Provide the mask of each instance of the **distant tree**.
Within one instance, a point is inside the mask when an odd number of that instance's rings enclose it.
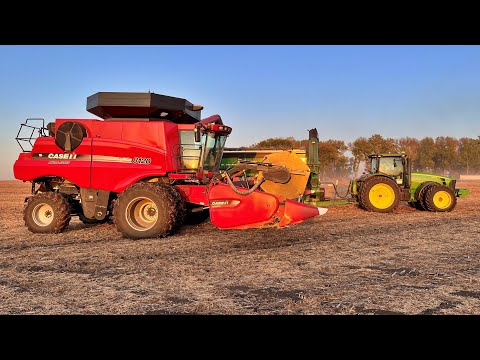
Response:
[[[367,161],[368,155],[375,153],[383,153],[396,152],[396,141],[391,138],[384,139],[380,134],[374,134],[369,138],[361,137],[357,138],[354,142],[349,144],[349,148],[352,153],[354,157],[354,162],[355,166],[361,161]]]
[[[329,140],[327,141],[319,141],[318,146],[319,149],[318,156],[320,168],[322,169],[323,177],[325,177],[327,170],[329,174],[336,173],[342,170],[342,166],[346,164],[347,160],[344,154],[348,149],[343,140]]]
[[[443,136],[435,138],[434,154],[433,158],[436,167],[442,169],[444,176],[447,168],[451,169],[455,164],[458,158],[458,147],[459,143],[458,140],[451,137],[444,137]]]
[[[377,134],[373,134],[368,140],[371,146],[371,152],[374,153],[389,153],[396,152],[396,143],[394,139],[390,138],[383,138],[381,135]]]
[[[371,144],[369,142],[367,138],[363,137],[359,137],[351,143],[349,145],[349,149],[351,152],[353,156],[354,160],[354,166],[355,166],[361,161],[366,161],[369,154],[371,154],[372,150]]]
[[[468,176],[472,168],[477,169],[480,165],[480,140],[476,139],[468,138],[464,137],[464,138],[459,139],[459,153],[458,160],[459,164],[465,167],[466,173]]]
[[[252,145],[253,150],[254,149],[263,149],[284,150],[288,150],[293,148],[293,142],[295,139],[291,138],[269,138],[265,140],[263,140],[256,144]]]
[[[397,139],[385,138],[379,134],[374,134],[368,138],[360,137],[347,145],[341,140],[319,141],[319,168],[323,176],[334,174],[346,174],[348,170],[356,171],[360,161],[366,161],[371,153],[388,153],[404,151],[411,158],[414,170],[421,170],[429,172],[442,171],[444,175],[447,170],[454,171],[464,171],[468,174],[474,171],[480,171],[480,138],[462,138],[458,140],[451,137],[438,137],[434,140],[431,136],[419,140],[409,137]],[[268,138],[250,146],[244,146],[240,149],[267,149],[278,150],[305,149],[308,157],[309,148],[307,139],[297,140],[292,137],[278,137],[276,138]],[[349,158],[345,156],[345,150],[350,150],[353,157]]]
[[[428,171],[434,168],[435,163],[433,159],[435,152],[435,143],[432,137],[426,137],[419,141],[419,154],[417,163],[421,170]]]
[[[402,151],[406,153],[409,157],[411,159],[412,163],[415,163],[418,159],[420,151],[420,143],[417,139],[409,137],[406,137],[396,140],[396,143],[397,151],[402,152]]]

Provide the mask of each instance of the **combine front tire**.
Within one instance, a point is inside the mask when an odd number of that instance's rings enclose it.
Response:
[[[424,203],[428,211],[439,212],[447,212],[451,211],[455,208],[457,200],[454,191],[449,187],[442,185],[433,185],[426,191]]]
[[[163,187],[166,191],[170,192],[175,201],[175,215],[174,224],[171,231],[173,233],[175,232],[184,224],[186,216],[186,205],[185,201],[178,191],[172,185],[162,183],[158,183],[157,185]]]
[[[134,184],[123,192],[115,202],[113,213],[114,215],[114,221],[119,231],[127,237],[134,239],[163,237],[172,233],[176,224],[177,206],[177,201],[171,191],[162,184],[143,182]]]
[[[43,193],[40,193],[29,198],[24,209],[24,220],[25,224],[30,231],[34,233],[58,233],[64,230],[68,225],[70,221],[70,206],[67,200],[60,194],[52,192],[47,192]]]
[[[400,200],[400,193],[396,182],[384,176],[374,176],[364,182],[360,188],[358,196],[360,207],[369,211],[386,213],[394,211],[398,207]]]

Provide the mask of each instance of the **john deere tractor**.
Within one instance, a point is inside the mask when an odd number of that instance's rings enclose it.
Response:
[[[349,191],[360,207],[368,211],[383,212],[391,212],[403,201],[408,202],[410,206],[423,210],[438,212],[446,212],[451,211],[456,207],[457,197],[465,197],[468,193],[468,189],[456,189],[456,180],[450,177],[426,173],[412,172],[411,161],[407,154],[401,153],[395,154],[374,154],[369,156],[370,163],[369,171],[356,180],[351,181]]]

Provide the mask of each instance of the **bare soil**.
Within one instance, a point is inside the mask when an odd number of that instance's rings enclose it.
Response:
[[[326,215],[284,229],[219,230],[208,222],[199,225],[185,226],[176,235],[163,239],[134,240],[124,239],[111,224],[85,225],[74,217],[65,232],[55,235],[32,234],[24,227],[22,216],[24,198],[29,194],[29,184],[15,181],[0,181],[0,314],[11,314],[480,314],[480,182],[458,182],[458,187],[470,188],[470,197],[460,200],[452,213],[436,213],[422,212],[403,205],[393,214],[368,213],[351,205],[332,207]]]

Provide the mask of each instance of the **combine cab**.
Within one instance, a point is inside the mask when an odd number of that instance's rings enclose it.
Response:
[[[175,232],[185,221],[195,217],[207,218],[209,209],[213,224],[220,228],[241,228],[263,226],[282,226],[297,223],[320,213],[317,207],[289,201],[274,194],[269,194],[258,186],[245,188],[242,184],[234,184],[227,173],[220,171],[220,164],[226,140],[232,129],[224,124],[220,116],[216,115],[201,119],[202,106],[193,104],[184,99],[151,93],[133,93],[99,92],[87,98],[87,110],[103,119],[60,119],[48,124],[33,125],[31,119],[22,125],[16,139],[22,147],[22,152],[14,165],[15,178],[32,183],[32,195],[26,199],[24,217],[27,228],[36,233],[60,232],[67,227],[72,216],[78,216],[84,223],[99,223],[112,219],[121,233],[130,238],[162,237]],[[265,178],[261,183],[284,181],[289,172],[280,164],[260,166]],[[29,136],[20,135],[26,131],[31,132]],[[277,176],[283,171],[283,179]]]

